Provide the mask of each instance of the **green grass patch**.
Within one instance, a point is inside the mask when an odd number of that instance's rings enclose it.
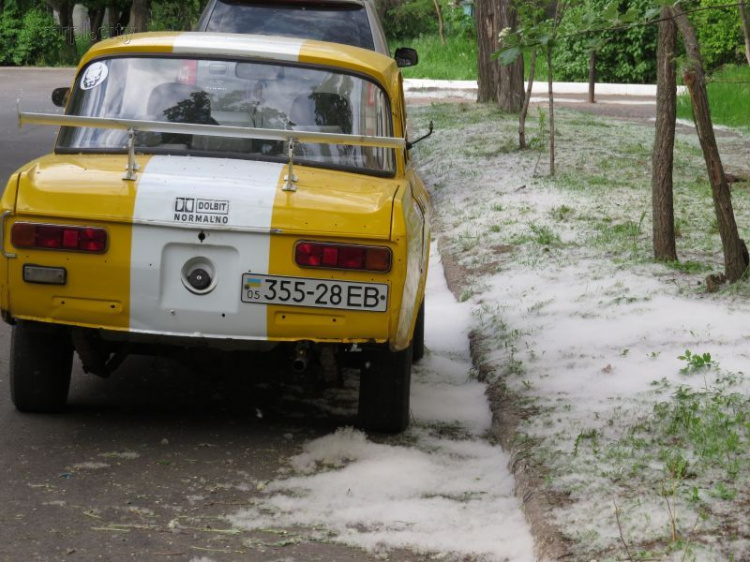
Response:
[[[477,47],[475,38],[463,35],[446,37],[446,44],[442,45],[439,37],[430,35],[407,40],[392,42],[390,46],[392,54],[398,46],[407,46],[416,49],[419,55],[419,62],[417,66],[401,69],[405,78],[423,78],[453,80],[477,80]]]
[[[739,128],[745,131],[750,131],[750,89],[750,66],[726,66],[708,78],[707,85],[712,121],[716,124]],[[684,94],[678,97],[677,109],[678,117],[692,120],[692,111],[690,99],[688,94]]]

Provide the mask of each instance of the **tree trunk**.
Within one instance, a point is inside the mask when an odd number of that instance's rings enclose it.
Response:
[[[118,26],[120,15],[120,10],[115,2],[110,2],[107,7],[108,11],[108,29],[109,37],[114,37],[120,35],[122,31]]]
[[[137,33],[147,31],[149,18],[149,11],[148,0],[133,0],[132,4],[130,21],[131,20],[133,32]]]
[[[668,7],[662,7],[658,28],[656,129],[652,157],[652,202],[653,224],[653,249],[655,259],[659,261],[677,261],[674,222],[673,193],[673,156],[676,116],[676,71],[675,54],[677,30]]]
[[[75,48],[75,32],[72,13],[75,5],[74,0],[47,0],[47,4],[51,6],[58,14],[61,32],[64,38],[66,46]]]
[[[549,120],[549,129],[550,133],[549,146],[549,164],[550,176],[555,176],[555,132],[554,109],[553,77],[552,64],[552,47],[548,44],[546,47],[548,82],[548,98]]]
[[[60,62],[67,64],[78,62],[78,57],[74,25],[72,16],[75,0],[46,0],[46,4],[58,13],[60,33],[64,39],[64,44],[60,58]]]
[[[527,148],[525,130],[525,125],[533,87],[537,54],[537,50],[535,47],[531,53],[530,57],[529,72],[529,76],[524,101],[519,119],[519,148],[523,149]]]
[[[589,78],[588,101],[590,103],[595,103],[595,94],[596,72],[596,51],[592,49],[590,52],[589,63]]]
[[[499,49],[499,42],[498,35],[502,29],[515,27],[517,19],[516,11],[511,4],[511,0],[476,0],[475,9],[477,29],[478,61],[478,102],[497,102],[503,111],[518,113],[522,107],[524,98],[523,77],[523,60],[520,56],[515,62],[509,65],[501,66],[498,61],[492,59],[491,55]]]
[[[102,40],[102,29],[104,17],[106,9],[105,7],[100,7],[93,9],[89,9],[88,13],[92,43],[94,43]]]
[[[120,13],[120,17],[117,23],[118,34],[122,34],[126,32],[132,33],[132,28],[129,28],[130,22],[131,11],[127,8],[123,8]]]
[[[750,15],[746,7],[744,0],[740,0],[738,3],[740,19],[745,43],[745,54],[748,64],[750,64]]]
[[[699,45],[695,31],[681,6],[677,3],[671,9],[685,46],[687,58],[683,72],[683,79],[691,97],[695,124],[706,163],[724,252],[725,275],[730,282],[735,282],[741,278],[748,266],[748,255],[744,241],[740,239],[734,215],[729,187],[723,168],[713,129]]]
[[[442,45],[446,44],[445,40],[444,31],[444,22],[441,9],[439,4],[439,0],[434,0],[434,3],[438,19],[439,29],[439,35]]]

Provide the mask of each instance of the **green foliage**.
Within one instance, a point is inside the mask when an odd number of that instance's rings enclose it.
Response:
[[[183,2],[153,2],[151,5],[152,16],[149,25],[149,30],[154,31],[182,31],[191,30],[197,22],[203,9],[208,0],[188,0]]]
[[[678,359],[685,362],[686,366],[679,370],[681,373],[686,374],[711,368],[714,365],[710,353],[697,354],[693,354],[690,350],[686,350],[684,354],[677,357]]]
[[[644,20],[646,13],[653,4],[652,0],[634,0],[626,2],[613,2],[609,0],[588,0],[571,8],[565,18],[553,56],[555,79],[565,81],[588,81],[589,55],[592,49],[597,52],[597,78],[598,82],[643,83],[653,83],[656,79],[656,61],[657,29],[655,25],[630,27],[626,29],[580,33],[586,29],[606,29],[608,22],[620,25]]]
[[[439,25],[434,0],[406,0],[389,9],[383,19],[384,29],[389,41],[419,38],[438,34]],[[461,36],[469,38],[475,36],[474,23],[474,18],[464,12],[463,7],[449,0],[438,0],[443,18],[444,26],[444,33],[446,37],[455,36]]]
[[[744,59],[744,43],[739,22],[739,14],[736,2],[730,3],[723,0],[700,0],[695,3],[697,7],[710,9],[696,11],[689,16],[696,29],[701,49],[701,54],[705,69],[709,71],[727,63],[741,63]]]
[[[438,33],[438,21],[433,0],[407,0],[407,1],[387,11],[383,22],[385,31],[389,39],[406,39]]]
[[[42,8],[31,8],[25,11],[19,10],[14,2],[7,2],[0,16],[0,44],[6,45],[5,49],[0,50],[0,64],[13,65],[46,64],[56,64],[59,60],[59,54],[63,41],[56,24],[50,13]]]
[[[533,234],[533,240],[540,245],[545,246],[558,246],[562,244],[560,237],[550,227],[533,223],[529,223],[528,225]]]

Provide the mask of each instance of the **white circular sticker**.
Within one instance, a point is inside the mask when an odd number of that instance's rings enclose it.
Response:
[[[86,70],[81,80],[81,89],[85,90],[89,90],[98,86],[105,81],[108,75],[108,66],[102,62],[97,62],[90,65]]]

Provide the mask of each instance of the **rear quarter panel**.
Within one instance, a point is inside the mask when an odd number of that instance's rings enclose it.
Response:
[[[426,209],[420,201],[420,191],[423,186],[416,175],[408,174],[409,182],[396,198],[394,212],[393,241],[402,249],[406,266],[403,280],[402,301],[394,324],[391,328],[390,346],[393,351],[404,349],[410,344],[419,308],[423,299],[427,270],[427,262],[429,254],[429,219]]]

